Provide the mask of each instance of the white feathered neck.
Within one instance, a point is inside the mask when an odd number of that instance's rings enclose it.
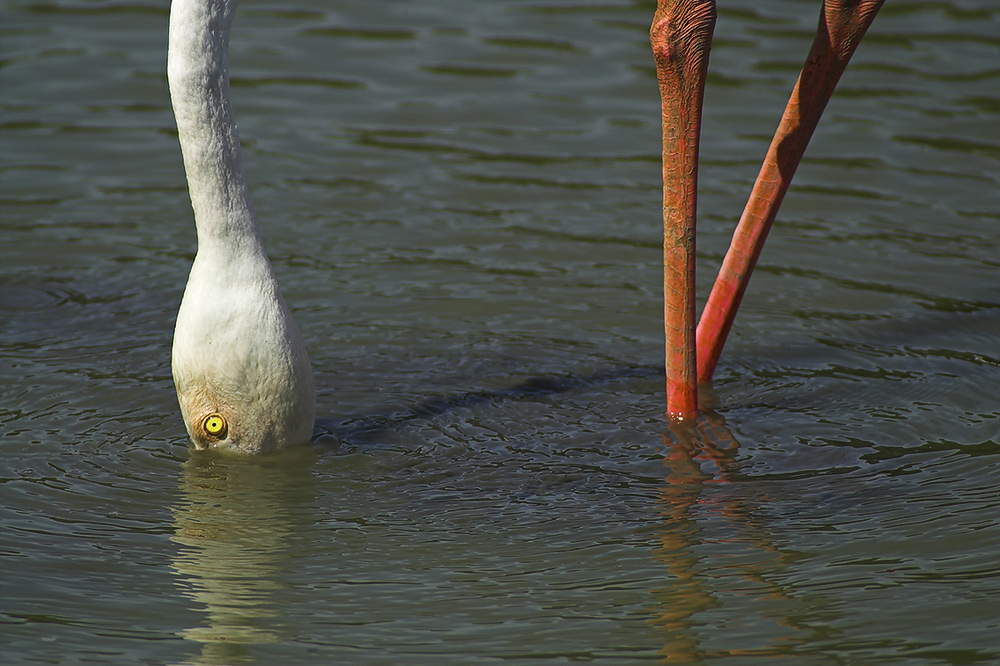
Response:
[[[248,452],[264,452],[310,441],[315,413],[312,371],[300,333],[283,299],[261,242],[241,161],[240,146],[229,100],[228,43],[237,0],[173,0],[169,17],[168,79],[198,235],[198,250],[176,321],[172,357],[173,375],[185,424],[196,446],[233,448]]]

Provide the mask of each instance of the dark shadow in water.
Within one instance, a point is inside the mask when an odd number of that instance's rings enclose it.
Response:
[[[664,368],[650,365],[611,369],[586,375],[566,377],[537,377],[528,379],[509,388],[492,391],[471,391],[448,396],[430,398],[408,409],[351,417],[340,420],[318,418],[314,432],[314,440],[322,444],[333,441],[360,444],[376,439],[380,432],[416,420],[432,419],[456,410],[473,408],[484,405],[498,405],[505,402],[530,399],[588,389],[629,380],[663,378]]]

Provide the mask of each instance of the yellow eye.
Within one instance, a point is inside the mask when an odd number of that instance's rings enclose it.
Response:
[[[221,439],[225,437],[227,432],[227,423],[224,417],[219,414],[210,414],[203,422],[203,427],[206,433],[210,436]]]

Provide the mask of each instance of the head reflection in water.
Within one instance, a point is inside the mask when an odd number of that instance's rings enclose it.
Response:
[[[228,665],[254,661],[249,652],[249,646],[287,641],[289,628],[280,611],[278,595],[290,586],[282,576],[290,560],[290,537],[304,520],[307,525],[313,518],[302,516],[302,509],[311,505],[311,453],[304,449],[296,455],[283,454],[280,459],[253,459],[210,453],[196,455],[183,466],[179,500],[174,507],[174,541],[178,547],[173,563],[178,585],[205,615],[203,624],[181,631],[183,637],[201,644],[200,657],[189,664]]]

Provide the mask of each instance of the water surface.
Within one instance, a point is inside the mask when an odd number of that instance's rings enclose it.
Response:
[[[170,332],[196,242],[165,82],[166,2],[0,2],[0,429],[3,515],[0,663],[351,664],[602,663],[850,665],[1000,662],[1000,499],[1000,260],[1000,10],[990,1],[889,1],[848,70],[788,195],[706,400],[710,413],[690,432],[670,432],[662,416],[658,99],[646,33],[655,3],[530,1],[242,2],[232,42],[233,101],[264,239],[316,366],[322,435],[314,448],[252,461],[190,452],[169,379]],[[705,296],[811,38],[819,5],[811,1],[722,2],[707,94],[699,227],[699,290]]]

